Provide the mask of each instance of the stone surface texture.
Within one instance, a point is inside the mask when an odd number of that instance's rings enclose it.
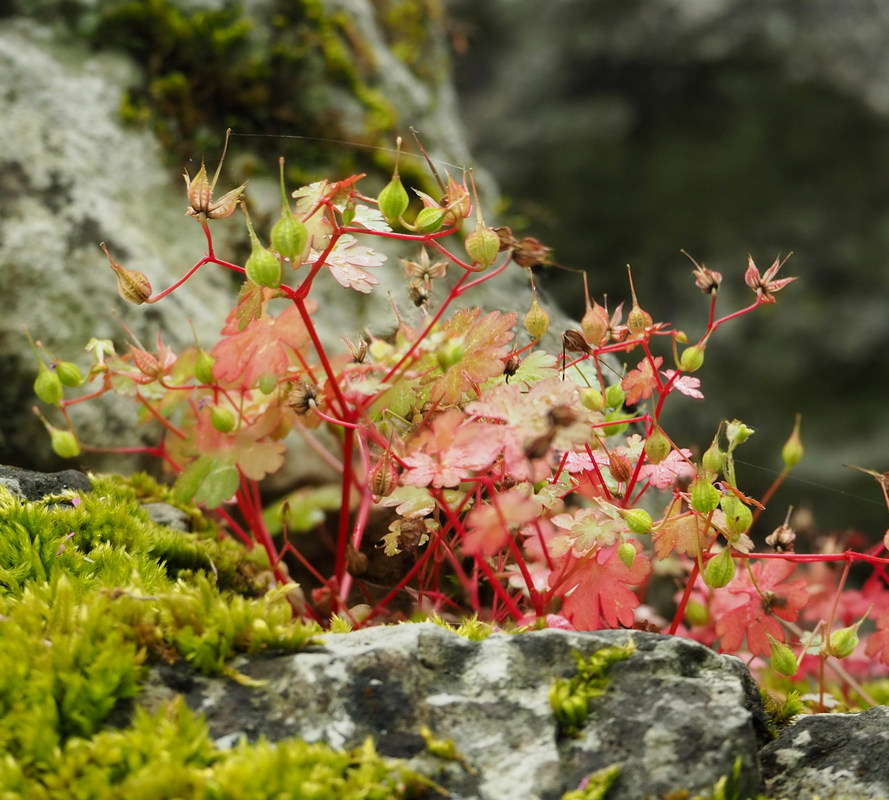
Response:
[[[233,665],[251,678],[266,682],[265,688],[249,689],[230,680],[187,676],[178,667],[157,669],[141,702],[152,704],[176,691],[184,692],[190,705],[206,715],[212,734],[226,744],[239,736],[278,738],[296,736],[350,749],[372,735],[381,754],[405,759],[448,790],[452,799],[557,798],[599,769],[618,764],[621,773],[608,798],[656,797],[679,787],[702,793],[731,771],[737,757],[742,760],[741,790],[752,794],[761,783],[757,753],[767,737],[758,691],[742,662],[686,640],[633,631],[570,632],[551,630],[515,635],[495,634],[480,642],[469,641],[433,624],[407,624],[323,636],[323,644],[295,655],[242,659]],[[606,694],[592,703],[588,722],[577,737],[560,736],[547,693],[555,678],[575,675],[574,651],[586,656],[605,646],[625,644],[631,637],[637,653],[611,666]],[[452,739],[464,761],[446,761],[429,755],[419,729],[426,725],[437,738]]]

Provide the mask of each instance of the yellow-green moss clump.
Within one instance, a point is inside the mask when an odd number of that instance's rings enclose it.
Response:
[[[205,723],[177,699],[151,714],[139,709],[127,729],[110,729],[106,722],[117,706],[137,694],[150,661],[185,659],[204,674],[235,674],[226,664],[233,654],[268,649],[294,651],[308,643],[320,630],[295,619],[287,596],[293,585],[264,592],[262,572],[269,567],[258,547],[249,551],[232,541],[222,538],[192,510],[201,533],[178,533],[149,521],[136,497],[164,492],[144,477],[125,485],[120,479],[100,478],[74,509],[48,501],[28,504],[0,489],[0,800],[15,798],[272,798],[300,787],[300,797],[383,798],[408,796],[422,781],[379,757],[370,743],[354,752],[338,752],[324,746],[297,741],[245,743],[225,753],[214,748]]]

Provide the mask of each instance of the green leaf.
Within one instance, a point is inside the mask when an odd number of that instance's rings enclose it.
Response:
[[[174,488],[174,498],[180,502],[193,502],[203,504],[208,508],[216,508],[234,495],[240,485],[240,476],[238,470],[231,462],[219,460],[208,454],[204,454],[189,465],[180,475]]]

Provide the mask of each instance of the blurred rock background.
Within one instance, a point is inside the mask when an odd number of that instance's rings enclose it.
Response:
[[[879,488],[873,479],[842,466],[849,462],[881,471],[889,469],[889,129],[889,6],[866,0],[500,0],[449,0],[457,83],[474,157],[494,173],[507,199],[505,214],[553,247],[557,262],[588,271],[593,295],[608,294],[610,307],[629,298],[625,264],[630,263],[640,303],[657,319],[671,321],[695,341],[705,329],[708,299],[695,288],[682,249],[725,276],[716,311],[727,313],[752,299],[743,279],[748,252],[762,271],[780,254],[794,253],[782,272],[800,277],[778,296],[778,303],[720,329],[711,341],[700,377],[706,403],[676,397],[663,427],[685,436],[680,445],[706,448],[721,418],[740,418],[758,432],[737,451],[741,487],[762,493],[782,466],[779,452],[800,411],[806,455],[771,505],[762,534],[782,521],[788,504],[810,509],[820,530],[858,528],[878,540],[889,521]],[[575,316],[582,313],[582,290],[573,276],[556,272],[545,283]]]
[[[390,143],[413,123],[436,159],[489,169],[488,197],[502,187],[499,221],[552,245],[557,262],[588,270],[593,296],[608,295],[611,307],[628,298],[625,264],[631,263],[641,304],[656,318],[673,322],[695,340],[704,328],[709,301],[694,287],[683,249],[725,276],[717,310],[726,313],[750,301],[743,279],[748,251],[763,270],[777,255],[795,251],[784,271],[800,278],[777,297],[779,302],[717,332],[700,373],[707,403],[676,397],[664,423],[686,447],[705,449],[721,418],[738,417],[758,431],[738,453],[741,486],[761,494],[781,467],[780,449],[800,411],[806,455],[770,508],[762,534],[781,521],[788,505],[808,508],[820,530],[858,528],[875,540],[887,527],[887,511],[874,481],[841,465],[889,469],[886,356],[889,339],[889,207],[886,203],[889,119],[889,9],[866,0],[485,0],[153,0],[0,0],[0,364],[0,460],[43,469],[56,466],[41,427],[29,415],[34,364],[20,330],[24,322],[58,354],[68,356],[93,335],[125,338],[108,310],[116,307],[147,345],[160,326],[176,347],[189,343],[191,317],[202,339],[211,342],[230,289],[201,274],[184,293],[148,310],[123,307],[97,242],[106,240],[120,262],[147,272],[156,288],[166,285],[204,251],[198,227],[184,216],[181,170],[215,166],[225,126],[247,135],[234,139],[222,188],[250,177],[251,204],[276,212],[276,157],[287,156],[290,183],[367,170],[380,187],[391,167]],[[584,310],[578,277],[555,270],[539,279],[574,317]],[[93,421],[114,440],[130,423],[104,408]],[[233,258],[245,238],[239,222],[215,229]],[[337,304],[333,325],[354,330],[358,310]],[[516,283],[508,288],[510,306],[524,307],[526,288]]]

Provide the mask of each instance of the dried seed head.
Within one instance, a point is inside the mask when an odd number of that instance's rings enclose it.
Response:
[[[545,265],[549,263],[550,248],[544,245],[534,237],[527,236],[521,239],[514,246],[513,260],[520,266],[527,269]]]
[[[409,297],[414,305],[419,308],[426,306],[429,300],[429,293],[425,285],[421,281],[412,280],[409,284]]]
[[[521,358],[516,354],[514,353],[507,357],[504,363],[504,373],[508,381],[509,377],[515,375],[521,364]]]
[[[363,338],[359,337],[358,344],[356,347],[350,340],[344,339],[348,349],[349,349],[353,362],[358,363],[362,363],[365,361],[368,351],[368,343]]]
[[[292,388],[286,399],[285,405],[293,409],[298,415],[303,416],[317,405],[318,388],[312,384],[305,382],[301,382]]]
[[[575,353],[583,353],[588,355],[592,352],[590,346],[582,332],[573,329],[569,329],[562,333],[562,343],[565,351]]]

